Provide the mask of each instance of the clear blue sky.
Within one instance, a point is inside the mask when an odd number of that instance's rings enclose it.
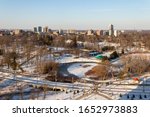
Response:
[[[0,28],[26,28],[31,29],[32,27],[41,25],[42,26],[49,26],[49,28],[56,29],[107,29],[107,28],[110,23],[114,25],[116,29],[150,29],[150,0],[0,0]]]

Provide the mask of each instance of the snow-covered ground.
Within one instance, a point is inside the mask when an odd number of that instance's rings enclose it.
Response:
[[[97,94],[92,93],[91,95],[87,96],[82,98],[82,100],[108,100],[106,98]]]
[[[140,83],[137,85],[129,85],[134,83],[132,78],[120,81],[116,81],[108,85],[109,84],[101,85],[100,83],[99,91],[109,96],[113,99],[125,99],[123,100],[132,99],[143,99],[150,99],[150,74],[148,74],[140,77]],[[70,74],[73,74],[81,78],[85,77],[85,73],[90,70],[101,62],[101,61],[95,58],[87,58],[79,57],[79,58],[73,55],[66,54],[59,57],[54,58],[53,56],[49,55],[43,57],[42,60],[55,60],[56,62],[63,63],[71,63],[67,70]],[[78,89],[74,88],[79,86],[80,87],[84,85],[77,82],[73,84],[69,84],[57,83],[57,85],[64,85],[65,87],[69,87],[66,89],[70,91],[66,92],[58,91],[48,91],[45,97],[43,93],[43,92],[38,95],[40,96],[36,99],[65,99],[63,100],[70,99],[90,99],[94,100],[97,99],[101,100],[106,99],[106,98],[97,94],[91,93],[93,94],[81,98],[79,98],[83,96],[83,86],[80,90],[78,94],[73,92]],[[11,99],[19,99],[19,95],[16,93],[19,92],[18,88],[16,87],[16,83],[13,79],[13,74],[4,71],[3,73],[1,70],[0,75],[0,94],[8,94],[12,92],[15,94]],[[35,77],[26,77],[22,75],[17,75],[18,79],[19,80],[17,84],[22,86],[26,86],[24,90],[29,92],[33,89],[29,87],[29,84],[24,82],[25,81],[29,81],[35,84],[36,84],[37,80],[37,78]],[[35,58],[28,63],[27,63],[22,66],[25,71],[29,73],[27,74],[32,74],[34,71],[36,67],[34,62],[36,61],[36,58]],[[117,59],[111,62],[113,65],[121,67],[123,62],[119,59]],[[47,83],[51,85],[56,85],[56,83],[53,82],[43,81],[43,77],[38,77],[38,84],[39,83]],[[87,91],[91,90],[92,85],[94,84],[84,84],[85,86],[85,90]],[[146,58],[150,59],[150,54],[143,54]],[[24,99],[30,99],[30,98],[29,94],[27,94]],[[131,56],[141,56],[141,54],[134,54]],[[143,83],[148,85],[146,86],[142,86]],[[64,50],[62,49],[60,48],[60,50]],[[32,64],[29,63],[34,63]]]
[[[116,99],[127,100],[131,99],[138,100],[136,99],[149,100],[150,98],[150,74],[146,74],[140,77],[140,83],[136,85],[130,85],[134,83],[135,82],[131,79],[130,78],[125,80],[117,80],[110,84],[104,85],[100,85],[99,90],[101,92],[109,96],[113,99],[118,100]],[[43,92],[40,93],[38,98],[37,99],[45,99],[49,100],[54,99],[62,99],[66,100],[75,99],[81,99],[90,100],[90,99],[94,100],[98,99],[99,100],[107,99],[106,98],[97,94],[92,93],[91,95],[88,95],[84,97],[83,93],[84,92],[83,89],[79,89],[79,93],[75,93],[73,92],[78,90],[73,88],[75,87],[71,86],[73,87],[66,89],[69,91],[67,91],[68,93],[60,91],[47,91],[46,95],[45,97]],[[0,93],[3,94],[8,94],[12,92],[14,93],[14,96],[10,99],[20,99],[20,94],[18,94],[16,93],[20,91],[18,89],[16,86],[16,82],[10,79],[3,79],[5,80],[0,81],[0,89],[1,87]],[[18,82],[17,85],[24,86],[26,86],[24,90],[25,91],[30,93],[28,93],[24,95],[24,99],[29,99],[32,97],[30,96],[31,92],[30,90],[33,88],[29,88],[26,83],[22,82]],[[85,82],[85,90],[87,93],[90,89],[88,88],[87,90],[87,87],[92,87],[92,84],[86,84]],[[1,71],[0,73],[4,78],[5,74],[7,77],[12,77],[11,74],[7,73],[4,73],[4,75]],[[30,80],[30,78],[22,78],[21,76],[17,76],[21,79],[26,80]],[[84,84],[81,83],[81,84],[77,82],[73,85],[75,86],[75,85],[79,86]],[[144,86],[140,84],[147,84],[147,86]],[[34,81],[34,79],[31,79],[31,81]],[[36,99],[36,96],[34,96],[35,98]],[[83,97],[84,98],[81,98],[79,97]],[[70,85],[69,83],[68,86]],[[58,83],[57,85],[59,85]]]
[[[132,78],[129,78],[125,80],[115,81],[111,84],[109,85],[104,85],[103,87],[103,85],[98,89],[102,92],[108,95],[113,99],[118,100],[118,99],[121,100],[140,100],[138,99],[144,100],[148,100],[150,99],[150,74],[146,74],[146,76],[144,75],[140,77],[140,81],[139,83],[134,81]],[[149,76],[149,77],[145,77],[148,76]]]
[[[109,46],[119,47],[120,45],[120,44],[108,42],[104,41],[105,42],[99,42],[98,44],[100,47]]]
[[[77,58],[76,56],[72,55],[70,57],[62,56],[60,58],[56,59],[56,62],[62,63],[66,63],[77,62],[92,62],[99,63],[102,61],[100,60],[99,60],[93,57],[89,58],[83,58],[81,57]]]
[[[44,56],[43,55],[42,60],[50,60],[60,63],[64,63],[79,62],[92,62],[99,63],[102,61],[98,59],[97,59],[94,57],[85,58],[83,57],[78,57],[74,55],[70,54],[65,54],[61,56],[62,55],[58,55],[57,57],[52,54],[49,54]]]
[[[93,63],[75,63],[71,65],[68,67],[68,72],[77,76],[80,78],[81,78],[85,77],[85,73],[92,69],[94,67],[98,65],[99,64]]]

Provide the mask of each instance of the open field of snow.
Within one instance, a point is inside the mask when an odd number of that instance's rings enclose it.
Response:
[[[99,64],[93,63],[75,63],[71,65],[70,65],[67,70],[68,70],[68,72],[77,76],[81,78],[85,77],[85,73],[92,69],[94,67],[98,65]]]

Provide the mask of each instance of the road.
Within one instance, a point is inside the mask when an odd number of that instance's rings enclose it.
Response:
[[[78,84],[70,83],[65,83],[59,82],[55,82],[44,80],[37,80],[37,78],[33,78],[29,77],[31,78],[27,77],[16,77],[15,79],[11,77],[12,78],[7,78],[7,80],[13,81],[24,82],[34,85],[41,86],[45,85],[49,87],[54,87],[63,88],[70,89],[68,88],[75,89],[86,89],[84,88],[89,89],[92,87],[92,84],[76,83]]]

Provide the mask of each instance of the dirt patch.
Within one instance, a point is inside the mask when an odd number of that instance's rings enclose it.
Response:
[[[104,80],[108,79],[109,74],[108,71],[107,67],[103,65],[100,65],[96,66],[87,72],[86,71],[85,75],[90,77],[91,79],[100,80]]]

